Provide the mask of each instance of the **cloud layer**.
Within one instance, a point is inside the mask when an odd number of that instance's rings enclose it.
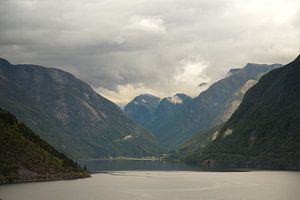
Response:
[[[8,0],[0,2],[0,56],[8,59],[14,63],[30,63],[61,68],[70,72],[89,83],[101,94],[118,103],[125,103],[137,94],[147,92],[162,96],[168,96],[178,92],[184,92],[191,95],[197,95],[201,89],[197,86],[203,82],[212,82],[221,77],[231,68],[244,66],[247,62],[264,63],[287,63],[300,52],[300,0],[255,0],[251,1],[231,0],[89,0],[82,1],[76,0],[53,1],[47,0]]]

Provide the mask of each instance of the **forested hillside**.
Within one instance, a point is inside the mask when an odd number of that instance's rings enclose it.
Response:
[[[58,152],[46,142],[36,135],[27,127],[22,123],[19,122],[13,115],[6,111],[0,109],[0,183],[24,182],[29,181],[36,181],[53,180],[68,179],[89,177],[89,173],[79,166],[79,165],[68,158],[63,154]]]
[[[300,169],[300,55],[294,61],[284,67],[273,70],[261,78],[259,82],[247,92],[242,103],[238,109],[226,123],[219,132],[218,137],[202,150],[194,153],[186,158],[186,162],[199,164],[203,166],[225,168],[252,168],[275,169]]]

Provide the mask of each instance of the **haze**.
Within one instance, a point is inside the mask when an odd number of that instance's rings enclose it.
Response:
[[[300,52],[300,0],[255,0],[251,1],[229,0],[163,0],[87,0],[83,1],[75,0],[65,1],[35,0],[8,0],[0,2],[0,56],[5,58],[15,63],[30,63],[59,68],[69,71],[90,84],[96,91],[115,102],[123,105],[139,93],[150,93],[160,96],[168,96],[178,92],[183,92],[193,96],[198,95],[203,88],[198,85],[204,82],[211,83],[223,76],[231,68],[244,66],[247,62],[264,63],[280,63],[285,64],[294,58]]]

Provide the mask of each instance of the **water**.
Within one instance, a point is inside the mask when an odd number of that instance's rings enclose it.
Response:
[[[300,172],[266,171],[244,172],[207,172],[185,171],[123,171],[121,172],[115,172],[94,174],[91,178],[77,180],[16,184],[0,186],[0,198],[3,200],[144,200],[142,199],[151,200],[214,200],[300,200]]]
[[[157,171],[181,171],[198,170],[198,168],[179,162],[170,162],[155,160],[87,160],[79,162],[83,165],[81,166],[86,165],[88,169],[89,170],[93,172],[106,171],[126,171],[130,170]]]

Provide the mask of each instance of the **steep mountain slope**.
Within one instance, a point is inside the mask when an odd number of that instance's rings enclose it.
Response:
[[[90,86],[68,73],[61,70],[32,65],[13,65],[4,59],[0,59],[0,106],[11,112],[33,130],[58,150],[65,153],[72,158],[96,158],[121,155],[124,156],[137,156],[152,155],[159,150],[153,136],[148,132],[127,118],[118,106],[96,93]]]
[[[218,134],[220,129],[222,128],[223,124],[220,124],[208,130],[204,131],[202,131],[193,135],[191,139],[188,140],[178,147],[178,148],[168,152],[168,154],[167,158],[170,160],[174,160],[183,161],[189,156],[195,153],[200,151],[208,145],[211,141],[215,140]]]
[[[143,94],[136,97],[130,102],[125,106],[124,111],[130,118],[140,124],[144,127],[151,131],[154,135],[160,137],[155,133],[159,133],[160,127],[164,126],[170,120],[172,120],[175,115],[179,112],[190,102],[192,98],[187,95],[182,93],[178,93],[170,97],[161,98],[161,99],[152,95],[147,94]]]
[[[53,180],[89,177],[88,173],[82,169],[75,163],[64,155],[58,152],[52,147],[33,133],[32,131],[23,124],[18,122],[14,116],[8,112],[0,109],[0,184],[6,183],[30,181],[47,180]]]
[[[192,99],[191,97],[185,94],[181,93],[178,93],[170,97],[168,97],[162,98],[155,111],[155,114],[154,121],[150,130],[154,130],[158,128],[160,123],[164,124],[166,120],[171,119],[174,115],[182,110]],[[156,132],[157,131],[153,131],[154,135]]]
[[[222,124],[217,125],[212,128],[208,130],[201,131],[197,133],[196,133],[189,139],[179,146],[179,147],[168,152],[167,157],[168,160],[185,161],[189,156],[193,156],[198,154],[200,152],[209,144],[216,139],[219,133],[221,128],[223,127],[224,123],[220,123]]]
[[[149,129],[159,140],[160,136],[160,131],[161,127],[165,127],[163,126],[171,121],[169,120],[173,120],[174,116],[178,113],[182,111],[182,109],[184,109],[186,105],[191,102],[192,98],[182,93],[178,93],[170,97],[168,97],[162,98],[155,112],[155,116],[152,124],[150,125]]]
[[[263,74],[274,68],[282,66],[278,64],[271,65],[251,64],[247,64],[244,68],[231,70],[225,78],[213,84],[205,91],[195,98],[180,112],[157,130],[153,131],[162,146],[166,147],[168,150],[178,146],[190,138],[191,138],[194,133],[210,129],[210,128],[223,122],[230,117],[233,112],[237,109],[244,95],[245,91],[251,87]]]
[[[124,107],[124,111],[129,118],[140,124],[146,128],[149,129],[154,120],[156,108],[157,108],[160,101],[160,98],[152,95],[150,94],[142,94],[136,97]]]
[[[226,167],[233,168],[248,167],[274,169],[300,169],[300,72],[300,55],[296,60],[285,66],[274,70],[262,77],[258,83],[247,92],[242,103],[238,109],[225,124],[220,131],[216,139],[211,143],[200,153],[196,153],[190,156],[186,161],[202,164],[207,163],[211,166],[218,167]]]

